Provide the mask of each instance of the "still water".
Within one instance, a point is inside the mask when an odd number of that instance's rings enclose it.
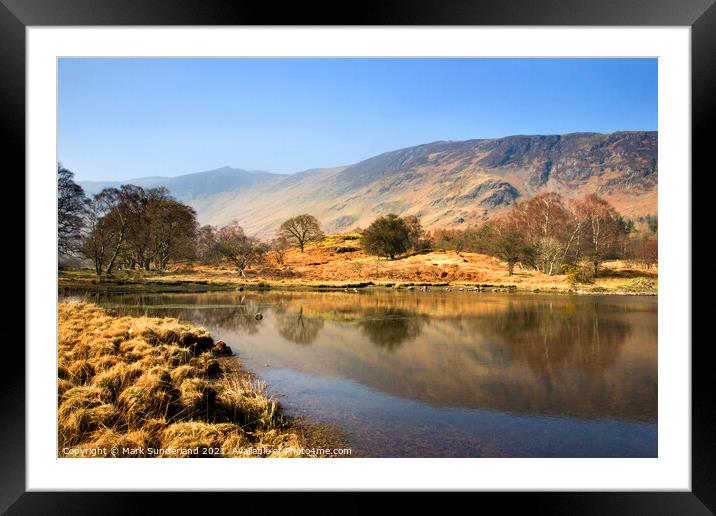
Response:
[[[228,343],[245,366],[268,384],[270,393],[278,397],[288,413],[338,427],[347,436],[355,456],[392,457],[657,457],[657,297],[585,296],[459,292],[417,292],[370,290],[357,293],[333,292],[251,292],[172,294],[89,294],[81,297],[127,314],[176,317],[206,327],[215,337]]]

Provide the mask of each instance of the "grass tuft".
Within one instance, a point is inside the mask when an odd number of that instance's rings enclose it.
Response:
[[[167,318],[117,317],[91,303],[66,302],[59,305],[58,372],[58,440],[60,456],[108,456],[95,453],[99,449],[114,450],[111,457],[157,456],[146,451],[153,448],[190,449],[191,453],[173,452],[159,456],[257,456],[243,451],[254,447],[270,447],[270,453],[261,456],[294,456],[303,442],[281,414],[279,404],[265,394],[263,385],[225,370],[214,355],[227,353],[228,346],[216,344],[206,330]]]

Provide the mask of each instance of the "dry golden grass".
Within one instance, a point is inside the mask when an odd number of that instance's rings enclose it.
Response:
[[[435,251],[410,255],[393,260],[367,255],[362,251],[360,239],[350,235],[329,235],[323,241],[308,245],[304,253],[292,248],[286,253],[283,266],[269,257],[265,266],[249,272],[248,278],[241,278],[231,266],[187,264],[175,269],[168,277],[176,281],[202,281],[208,284],[248,284],[284,287],[304,286],[345,287],[371,284],[378,285],[443,284],[467,286],[481,284],[500,286],[514,285],[521,290],[534,290],[569,291],[575,288],[564,274],[548,275],[538,271],[516,267],[513,276],[509,276],[506,264],[497,258],[482,254],[450,251]],[[585,291],[604,289],[610,291],[641,292],[646,291],[632,280],[640,278],[645,282],[651,282],[652,290],[656,291],[657,269],[642,269],[623,261],[604,262],[601,275],[590,284],[576,287]],[[347,248],[357,249],[350,252],[338,252]]]
[[[214,356],[226,351],[217,346],[205,330],[167,318],[116,317],[95,305],[75,302],[67,302],[59,304],[58,388],[58,456],[166,456],[170,457],[203,456],[302,456],[299,449],[307,447],[300,431],[283,418],[278,403],[264,394],[264,386],[234,371],[225,371]],[[261,454],[250,452],[258,448],[267,450]]]

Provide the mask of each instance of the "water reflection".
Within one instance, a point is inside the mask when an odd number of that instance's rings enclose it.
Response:
[[[556,369],[566,367],[575,368],[586,374],[599,375],[617,360],[631,330],[631,324],[613,313],[613,309],[596,302],[575,303],[558,306],[551,302],[528,304],[510,301],[503,311],[470,319],[467,324],[474,332],[483,334],[495,348],[503,350],[511,360],[527,364],[532,371],[547,377],[552,376]]]
[[[363,333],[372,343],[389,351],[394,351],[405,341],[414,339],[420,334],[423,327],[429,320],[428,316],[403,309],[395,308],[368,308],[357,323]]]
[[[311,317],[304,315],[304,308],[302,304],[297,310],[281,306],[274,309],[274,313],[276,318],[278,333],[287,340],[294,343],[302,345],[309,345],[314,341],[323,327],[324,323],[323,319],[319,317]]]
[[[264,364],[316,378],[353,381],[375,392],[435,407],[497,411],[511,414],[654,423],[657,418],[657,299],[604,296],[564,296],[504,294],[395,292],[383,290],[356,294],[337,292],[280,292],[181,294],[101,297],[95,300],[129,311],[180,317],[204,326],[231,345],[251,367],[261,368]],[[316,405],[333,403],[328,395],[316,395]],[[263,319],[256,320],[255,313],[263,313]]]
[[[257,304],[252,302],[245,302],[242,305],[230,308],[215,308],[195,310],[190,315],[186,313],[182,316],[199,325],[210,327],[218,327],[228,331],[252,335],[258,332],[264,320],[256,318],[256,314],[260,312]]]

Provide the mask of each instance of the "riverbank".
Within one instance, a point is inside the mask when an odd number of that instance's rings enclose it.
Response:
[[[90,303],[64,302],[58,305],[58,457],[212,457],[312,457],[327,456],[323,451],[340,446],[337,439],[316,426],[285,417],[278,402],[266,395],[264,386],[242,368],[225,343],[216,341],[203,329],[171,318],[121,317]]]
[[[58,283],[60,292],[93,291],[118,293],[155,292],[199,292],[203,291],[276,289],[281,290],[349,290],[371,288],[416,289],[421,288],[510,292],[533,292],[577,294],[656,295],[658,291],[658,269],[640,269],[624,262],[605,262],[599,275],[588,282],[573,284],[566,275],[548,275],[532,270],[516,269],[513,276],[509,276],[500,261],[483,255],[459,254],[452,252],[434,252],[392,261],[369,258],[354,258],[351,267],[373,267],[372,271],[355,275],[345,270],[346,264],[328,262],[321,265],[302,264],[297,260],[309,261],[311,254],[308,250],[305,257],[298,257],[292,265],[283,269],[269,268],[249,270],[244,278],[230,267],[185,264],[166,271],[118,271],[109,276],[98,276],[88,269],[59,271]]]

